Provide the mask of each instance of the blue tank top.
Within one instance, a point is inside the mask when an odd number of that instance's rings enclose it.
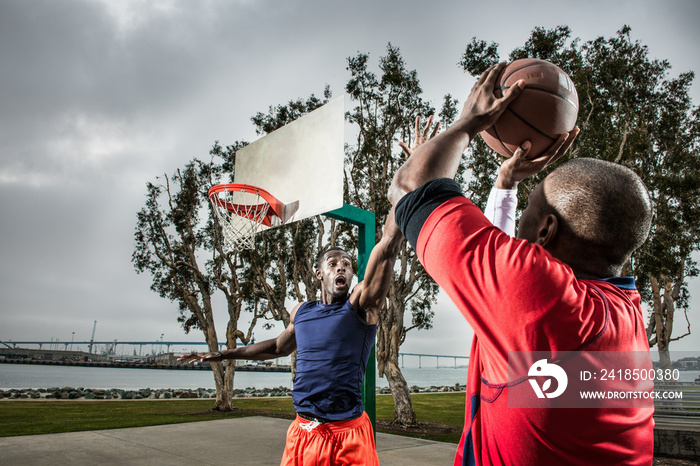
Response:
[[[296,372],[292,394],[295,410],[333,421],[349,420],[359,417],[364,411],[361,396],[361,387],[369,355],[376,336],[376,325],[369,325],[359,317],[348,300],[344,303],[325,305],[320,301],[307,302],[301,305],[295,315],[294,324],[297,347]]]

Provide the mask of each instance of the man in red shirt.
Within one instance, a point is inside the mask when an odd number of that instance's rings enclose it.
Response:
[[[400,229],[411,243],[426,270],[447,293],[474,329],[468,376],[465,427],[454,464],[651,464],[653,453],[653,408],[632,407],[560,408],[510,408],[508,401],[528,378],[528,373],[509,376],[508,353],[543,351],[555,358],[573,351],[620,352],[642,352],[650,360],[639,296],[632,277],[619,277],[632,252],[646,240],[651,224],[651,203],[647,190],[637,175],[626,167],[595,159],[575,159],[561,165],[531,192],[528,205],[521,217],[516,239],[492,225],[478,208],[463,196],[453,179],[462,154],[475,135],[492,125],[522,89],[522,81],[498,98],[493,95],[495,80],[505,64],[499,64],[484,72],[466,102],[461,116],[448,130],[416,148],[394,178],[389,194]],[[529,143],[525,142],[506,168],[522,163],[518,176],[535,173],[561,156],[569,148],[579,130],[561,136],[547,153],[531,160],[526,159]],[[518,179],[505,176],[509,189]]]

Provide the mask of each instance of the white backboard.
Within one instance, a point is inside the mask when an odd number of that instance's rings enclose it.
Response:
[[[237,152],[234,175],[234,182],[252,185],[265,189],[278,199],[286,204],[299,200],[299,209],[287,223],[297,221],[343,207],[344,115],[344,98],[340,97],[250,144]]]

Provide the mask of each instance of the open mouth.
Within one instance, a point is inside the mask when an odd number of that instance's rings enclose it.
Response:
[[[334,282],[336,286],[342,287],[346,286],[347,282],[345,277],[341,276],[337,276],[339,277],[336,277]]]

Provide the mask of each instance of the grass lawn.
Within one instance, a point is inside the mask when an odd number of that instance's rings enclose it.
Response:
[[[377,431],[422,438],[458,444],[459,442],[464,422],[465,398],[465,393],[439,393],[437,394],[412,394],[411,398],[414,410],[419,424],[418,428],[400,428],[389,424],[394,418],[394,403],[391,395],[377,395]]]
[[[291,398],[236,398],[233,403],[240,410],[230,413],[212,412],[213,400],[145,400],[81,401],[53,400],[49,401],[9,400],[0,402],[0,437],[121,428],[203,421],[259,415],[277,417],[292,418],[294,414]],[[464,393],[448,393],[444,394],[414,394],[412,400],[420,427],[409,429],[395,428],[389,425],[393,419],[393,398],[389,395],[377,395],[377,430],[405,435],[457,443],[463,422],[464,412]]]

